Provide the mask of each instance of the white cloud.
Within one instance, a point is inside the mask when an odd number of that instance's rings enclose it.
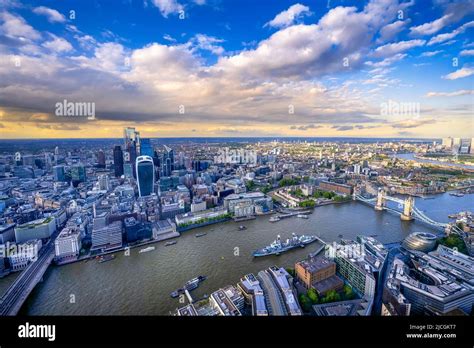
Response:
[[[428,43],[429,46],[447,41],[452,39],[458,35],[462,33],[467,29],[474,26],[474,21],[471,21],[464,24],[458,28],[449,33],[440,34],[434,37],[432,37]]]
[[[13,37],[18,38],[23,38],[31,40],[39,39],[42,36],[32,27],[20,16],[14,15],[7,12],[2,12],[0,15],[0,21],[3,22],[0,27],[0,33]]]
[[[54,52],[59,53],[67,52],[73,50],[73,48],[71,44],[66,40],[62,38],[52,35],[53,39],[49,41],[43,42],[42,46]]]
[[[403,20],[399,20],[383,27],[380,31],[379,42],[385,42],[390,40],[394,37],[400,32],[402,31],[407,23],[410,23],[410,19],[408,19],[404,21]]]
[[[415,47],[423,46],[426,42],[425,40],[421,40],[417,40],[401,41],[400,42],[392,43],[377,47],[373,55],[378,58],[391,56],[395,54],[400,53]]]
[[[423,52],[421,55],[421,57],[432,57],[438,54],[444,52],[441,50],[437,50],[435,51],[431,51]]]
[[[435,33],[442,29],[447,25],[450,23],[450,19],[452,16],[452,14],[448,14],[443,16],[442,17],[431,22],[425,23],[421,25],[413,27],[410,28],[411,33],[417,35],[430,35]]]
[[[442,77],[443,79],[454,80],[470,76],[474,74],[474,69],[469,67],[464,67],[452,73],[446,75]]]
[[[467,95],[474,95],[474,90],[457,90],[459,91],[447,92],[429,92],[425,95],[428,97],[451,97]]]
[[[198,34],[191,40],[193,45],[194,43],[196,47],[203,50],[207,50],[217,55],[222,55],[224,52],[224,48],[218,44],[224,42],[224,40],[202,34]]]
[[[446,27],[461,20],[464,17],[474,12],[474,2],[470,1],[456,1],[452,2],[448,2],[444,3],[445,7],[444,15],[438,19],[431,22],[425,23],[421,25],[410,28],[411,34],[416,35],[429,35],[434,34]]]
[[[46,16],[49,22],[53,23],[57,22],[62,23],[66,21],[66,20],[65,16],[56,10],[54,9],[48,8],[44,6],[40,6],[33,9],[33,12],[36,14]]]
[[[470,49],[472,50],[462,50],[460,54],[462,56],[474,56],[474,49]]]
[[[301,4],[297,3],[288,8],[288,10],[283,11],[274,17],[275,18],[268,22],[263,26],[268,26],[276,28],[282,28],[287,27],[293,24],[305,16],[308,16],[312,14],[309,7],[305,6]]]
[[[164,39],[171,42],[176,42],[176,39],[175,39],[168,34],[164,34],[163,36],[163,40]]]
[[[370,65],[369,66],[378,68],[382,67],[386,67],[390,65],[407,57],[407,54],[403,53],[398,53],[391,57],[386,58],[381,61],[377,62],[368,61],[364,64]]]
[[[164,18],[168,17],[168,15],[172,14],[176,14],[183,10],[185,8],[176,0],[152,0],[154,5],[159,8],[159,9]]]

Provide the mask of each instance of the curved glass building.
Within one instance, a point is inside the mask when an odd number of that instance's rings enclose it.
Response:
[[[403,241],[402,245],[405,249],[412,250],[416,250],[426,252],[432,251],[435,247],[437,238],[434,234],[425,232],[414,232],[407,236]]]
[[[153,192],[153,188],[155,180],[154,175],[154,166],[152,157],[148,156],[139,156],[136,160],[136,168],[138,188],[140,197],[147,196]]]

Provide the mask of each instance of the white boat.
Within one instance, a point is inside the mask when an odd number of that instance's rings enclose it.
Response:
[[[269,222],[275,222],[280,221],[280,218],[277,216],[272,216],[271,218],[270,216]]]
[[[299,218],[308,219],[308,216],[305,214],[298,214],[297,217]]]
[[[155,250],[155,247],[153,246],[151,246],[140,250],[139,253],[143,253]]]

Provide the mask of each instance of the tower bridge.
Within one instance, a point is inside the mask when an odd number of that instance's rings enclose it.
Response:
[[[451,231],[463,236],[464,232],[455,225],[447,223],[438,222],[430,218],[415,206],[415,197],[409,196],[403,199],[391,196],[389,196],[384,190],[380,189],[375,197],[368,198],[363,196],[359,193],[353,192],[353,199],[366,203],[374,207],[375,210],[381,211],[386,210],[400,215],[401,220],[410,221],[415,219],[431,226],[432,227],[446,231]],[[394,209],[386,205],[388,200],[397,203],[400,210]]]

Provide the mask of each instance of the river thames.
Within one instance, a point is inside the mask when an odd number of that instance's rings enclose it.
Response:
[[[289,267],[320,247],[319,243],[312,244],[303,249],[295,249],[279,256],[256,258],[251,257],[252,251],[269,244],[280,234],[283,240],[290,237],[292,233],[317,235],[327,242],[339,241],[341,234],[343,239],[354,239],[358,235],[378,235],[374,237],[384,243],[399,242],[412,231],[431,231],[431,227],[415,222],[404,222],[396,215],[386,212],[379,212],[359,201],[317,207],[307,220],[294,217],[270,224],[266,215],[253,220],[237,223],[230,221],[184,232],[177,240],[177,244],[166,247],[163,242],[153,244],[157,249],[144,253],[139,253],[139,249],[132,249],[128,257],[122,252],[116,253],[116,260],[100,264],[95,260],[60,266],[51,266],[44,277],[43,282],[39,283],[23,306],[20,313],[30,315],[165,315],[181,305],[178,300],[170,297],[170,292],[180,287],[188,280],[199,275],[205,275],[209,278],[191,293],[194,298],[199,298],[229,284],[235,285],[244,274],[257,272],[273,265]],[[470,209],[474,206],[474,195],[455,197],[446,194],[435,195],[433,199],[416,199],[416,205],[430,217],[439,221],[449,221],[446,215]],[[5,289],[16,275],[12,275],[0,280],[0,289]],[[207,232],[205,236],[196,239],[195,233]],[[238,230],[239,223],[245,225],[247,229],[242,231]]]

